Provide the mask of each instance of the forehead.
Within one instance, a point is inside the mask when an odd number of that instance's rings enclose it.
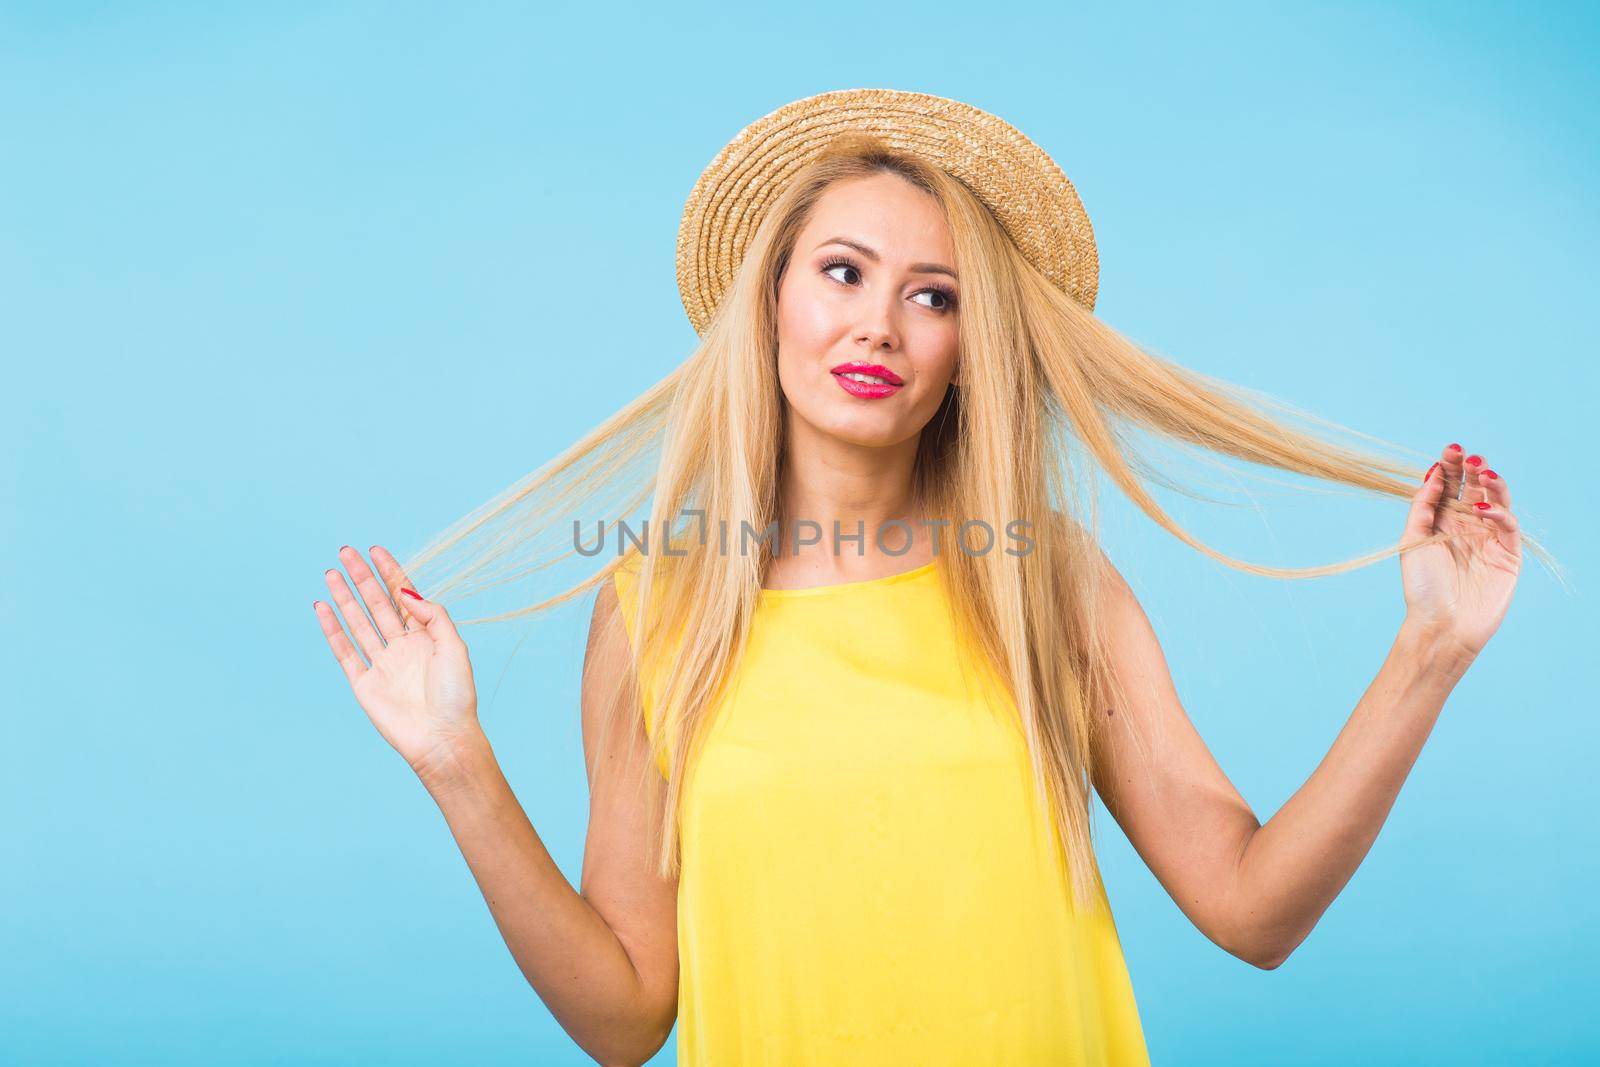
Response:
[[[950,261],[952,243],[944,213],[935,198],[894,173],[879,173],[868,177],[835,183],[823,192],[800,237],[803,252],[810,252],[818,243],[834,236],[846,236],[876,250],[887,259]]]

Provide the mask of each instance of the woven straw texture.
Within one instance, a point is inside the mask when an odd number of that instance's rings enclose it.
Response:
[[[700,334],[710,322],[770,204],[799,169],[816,157],[839,135],[858,131],[876,134],[892,148],[915,154],[940,166],[966,185],[992,212],[1026,258],[1051,281],[1092,312],[1098,286],[1098,259],[1091,223],[1072,184],[1056,163],[1026,136],[996,116],[955,100],[916,92],[865,88],[833,91],[794,101],[749,124],[730,141],[703,171],[690,194],[678,230],[676,264],[679,292],[693,327]]]

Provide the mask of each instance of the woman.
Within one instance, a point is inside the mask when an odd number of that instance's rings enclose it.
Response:
[[[340,551],[371,622],[336,569],[326,578],[352,634],[319,602],[321,625],[365,712],[436,797],[520,967],[563,1027],[599,1063],[643,1063],[678,1025],[680,1063],[1147,1063],[1138,1013],[1090,842],[1089,791],[1096,791],[1176,903],[1221,948],[1261,968],[1276,968],[1309,933],[1367,853],[1450,690],[1501,623],[1520,570],[1522,542],[1504,478],[1452,443],[1424,473],[1323,441],[1259,411],[1237,391],[1146,353],[1092,316],[1098,270],[1091,229],[1071,185],[1043,152],[993,115],[923,94],[858,89],[800,100],[745,128],[701,175],[679,231],[679,285],[702,344],[691,359],[548,467],[445,534],[405,567],[383,549]],[[1263,826],[1185,717],[1148,618],[1095,539],[1088,458],[1173,535],[1231,566],[1286,578],[1332,573],[1400,553],[1407,617],[1378,676],[1308,783]],[[626,516],[649,496],[651,525],[589,580],[528,610],[541,610],[597,586],[581,694],[592,809],[580,892],[566,883],[512,796],[479,723],[467,649],[440,598],[467,574],[514,575],[513,553],[583,502],[589,515]],[[1343,565],[1280,571],[1234,560],[1196,541],[1162,512],[1139,478],[1161,479],[1118,431],[1129,426],[1299,473],[1410,499],[1400,544]],[[411,576],[475,534],[484,545],[422,599]]]

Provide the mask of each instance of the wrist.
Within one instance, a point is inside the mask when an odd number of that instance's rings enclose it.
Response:
[[[1407,615],[1402,624],[1396,642],[1397,647],[1420,667],[1431,673],[1445,675],[1454,679],[1462,676],[1477,656],[1478,651],[1459,638],[1448,625]]]
[[[451,791],[471,781],[485,770],[494,766],[495,758],[487,737],[479,726],[475,724],[452,737],[441,741],[415,760],[408,761],[427,791],[436,796]]]

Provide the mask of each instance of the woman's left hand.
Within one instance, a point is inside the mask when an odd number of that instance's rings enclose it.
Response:
[[[1459,445],[1448,445],[1415,494],[1403,537],[1407,543],[1439,532],[1455,535],[1455,540],[1442,541],[1400,553],[1407,621],[1450,643],[1463,652],[1474,657],[1497,630],[1509,606],[1522,564],[1520,526],[1512,511],[1506,480],[1486,466],[1481,455],[1465,456]],[[1465,516],[1443,506],[1443,500],[1458,498],[1473,511]]]

